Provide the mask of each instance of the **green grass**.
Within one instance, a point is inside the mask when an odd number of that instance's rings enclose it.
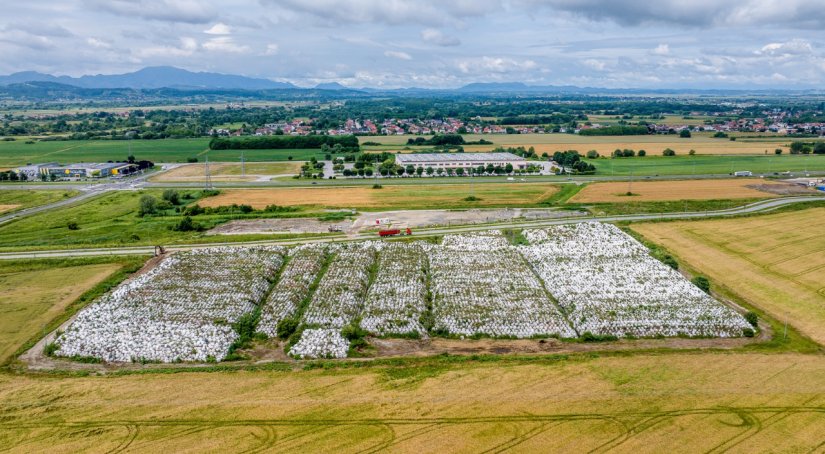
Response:
[[[78,194],[78,191],[70,190],[2,190],[0,193],[0,205],[20,205],[13,209],[1,212],[5,214],[32,207],[44,205],[56,202],[66,198],[72,197]]]
[[[141,140],[123,141],[104,140],[84,141],[50,141],[27,144],[23,141],[0,142],[0,166],[10,167],[32,163],[55,162],[63,163],[88,162],[99,162],[124,160],[128,157],[131,146],[131,153],[139,159],[144,159],[156,162],[185,162],[190,157],[197,157],[200,162],[204,161],[209,142],[208,138],[190,139]],[[249,161],[287,161],[290,155],[296,161],[307,160],[311,157],[324,158],[318,149],[302,150],[244,150],[244,160]],[[236,162],[240,161],[241,150],[218,150],[208,152],[210,161]]]
[[[618,203],[568,204],[567,207],[590,211],[596,216],[609,215],[615,215],[682,212],[713,211],[730,209],[756,202],[763,199],[742,199],[734,200],[721,199],[717,200],[696,200],[674,201],[657,201],[635,202],[631,200],[627,202]]]
[[[679,175],[730,174],[737,171],[750,171],[755,174],[761,173],[812,171],[825,171],[825,156],[817,155],[798,155],[764,156],[742,155],[714,156],[702,155],[692,156],[679,155],[672,157],[652,156],[629,158],[587,160],[597,167],[597,176],[626,176],[631,174],[635,176],[666,175]]]
[[[179,232],[171,229],[182,220],[179,215],[138,217],[137,213],[139,200],[142,195],[147,194],[160,198],[162,189],[136,192],[112,192],[80,204],[33,215],[0,226],[0,250],[6,251],[59,248],[108,247],[176,244],[186,243],[207,243],[229,241],[273,240],[309,236],[313,235],[234,235],[230,238],[218,235],[206,235],[202,232]],[[240,215],[207,215],[195,217],[195,222],[207,229],[232,219],[244,217]],[[74,221],[79,225],[79,230],[68,230],[68,221]]]
[[[0,261],[0,305],[3,315],[0,319],[0,350],[9,353],[16,349],[13,355],[0,357],[0,363],[5,363],[32,347],[44,334],[52,331],[83,307],[124,280],[129,274],[141,268],[147,257],[96,257],[88,258]],[[96,279],[101,273],[109,275],[101,280]]]

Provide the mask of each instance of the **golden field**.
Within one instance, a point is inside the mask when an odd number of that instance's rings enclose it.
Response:
[[[102,281],[122,266],[114,263],[99,264],[53,268],[13,269],[0,268],[0,364],[4,361],[22,345],[58,315],[85,291]]]
[[[22,205],[16,204],[7,204],[5,205],[0,205],[0,213],[7,211],[15,210],[16,209],[20,207]]]
[[[803,353],[757,350],[758,345],[731,350],[604,352],[526,357],[502,355],[482,360],[446,356],[378,362],[353,360],[330,368],[305,368],[298,365],[276,365],[268,369],[153,372],[94,375],[66,373],[27,373],[16,369],[0,371],[0,448],[11,453],[144,452],[398,452],[402,453],[481,452],[822,452],[825,442],[825,356],[822,351]],[[782,321],[785,313],[791,324],[819,342],[825,341],[825,294],[821,277],[825,264],[825,207],[801,211],[727,220],[638,224],[631,227],[679,256],[681,261],[709,276],[716,287],[722,285]],[[35,335],[72,300],[117,269],[117,263],[0,271],[0,342],[18,344]],[[18,326],[11,337],[4,330]]]
[[[619,136],[581,136],[573,134],[547,134],[477,135],[469,134],[464,136],[467,142],[482,140],[492,141],[494,145],[464,145],[465,151],[489,151],[498,146],[505,147],[533,146],[538,153],[560,151],[574,149],[583,154],[590,150],[596,150],[603,156],[608,156],[616,149],[645,150],[649,156],[660,155],[664,149],[670,148],[676,151],[678,155],[687,155],[691,149],[699,155],[757,155],[774,154],[774,150],[778,148],[783,150],[783,154],[789,154],[790,138],[765,135],[763,137],[745,138],[734,141],[728,139],[712,138],[709,133],[696,133],[692,138],[682,139],[673,135]],[[384,136],[380,137],[363,137],[362,141],[371,141],[381,143],[381,147],[364,147],[368,150],[401,150],[411,136]]]
[[[242,175],[242,167],[240,163],[210,163],[210,176],[213,181],[220,182],[235,182],[254,181],[264,176],[291,175],[300,173],[302,162],[254,162],[245,164],[245,175]],[[205,164],[187,164],[171,169],[149,179],[154,182],[205,182]]]
[[[825,207],[741,219],[635,224],[631,228],[650,240],[665,247],[693,268],[709,277],[713,283],[724,287],[762,309],[779,321],[787,321],[819,344],[825,344],[825,221]]]
[[[764,182],[760,180],[740,179],[720,179],[716,180],[690,180],[656,181],[614,182],[593,183],[588,185],[572,197],[569,201],[577,203],[615,203],[643,201],[709,200],[722,199],[741,199],[778,197],[776,194],[755,189],[748,186],[761,185],[770,185],[779,188],[787,187],[787,184]],[[632,192],[632,196],[627,195],[628,191]]]
[[[509,184],[489,183],[470,185],[466,184],[406,185],[385,186],[381,189],[373,189],[367,186],[345,187],[254,189],[237,189],[223,190],[219,195],[201,200],[199,204],[205,207],[214,207],[234,204],[247,204],[259,209],[268,205],[291,206],[309,206],[333,208],[361,208],[368,209],[413,208],[419,207],[433,209],[472,206],[528,206],[536,204],[548,198],[559,190],[558,186],[544,183],[515,183]],[[473,202],[464,201],[471,193],[482,200]]]
[[[324,370],[284,371],[187,372],[96,377],[0,375],[0,445],[10,452],[262,452],[399,452],[422,453],[461,452],[725,452],[819,452],[825,442],[825,358],[817,354],[726,354],[704,353],[621,357],[585,357],[527,362],[432,363],[418,367],[377,367]]]

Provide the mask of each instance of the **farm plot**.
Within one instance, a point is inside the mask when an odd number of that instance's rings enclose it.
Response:
[[[361,312],[367,292],[370,276],[370,272],[376,256],[375,247],[370,243],[355,243],[341,246],[340,250],[331,261],[327,271],[321,279],[304,316],[305,325],[340,329],[353,321]]]
[[[399,334],[415,332],[421,334],[426,332],[420,321],[421,315],[425,312],[427,287],[426,283],[427,261],[424,249],[421,244],[389,243],[381,249],[377,263],[377,271],[374,283],[369,288],[362,316],[361,326],[368,331],[382,335],[389,334]]]
[[[778,197],[777,193],[796,186],[785,183],[764,182],[760,180],[748,179],[741,179],[655,181],[646,181],[629,183],[625,182],[601,182],[588,185],[572,197],[568,202],[577,203],[619,203],[657,201],[697,200],[732,199],[765,198]],[[627,192],[632,192],[631,196],[627,196]]]
[[[585,223],[572,226],[559,226],[544,230],[529,230],[524,233],[531,245],[520,249],[524,256],[546,283],[550,292],[558,299],[576,329],[581,333],[589,332],[596,335],[630,336],[639,337],[688,335],[686,336],[740,337],[749,324],[732,309],[715,300],[685,279],[682,275],[650,256],[646,248],[614,226],[600,223]]]
[[[298,247],[290,251],[286,264],[277,283],[262,307],[261,316],[257,330],[271,337],[277,336],[277,325],[284,319],[295,315],[301,303],[309,294],[310,288],[320,270],[327,255],[325,247],[317,245],[307,245]]]
[[[431,246],[428,251],[431,274],[431,292],[433,296],[433,314],[435,321],[435,331],[461,335],[481,334],[522,338],[543,335],[553,335],[563,337],[575,337],[575,333],[569,326],[555,304],[546,293],[542,284],[518,253],[498,231],[471,234],[445,236],[441,246]]]
[[[114,362],[145,360],[166,362],[220,360],[224,358],[238,335],[231,325],[247,314],[253,311],[269,289],[271,280],[276,274],[282,262],[282,248],[211,248],[174,254],[148,273],[122,285],[79,313],[77,317],[56,341],[56,355],[72,357],[92,357]]]

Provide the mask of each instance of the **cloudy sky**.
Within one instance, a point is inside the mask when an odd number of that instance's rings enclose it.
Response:
[[[38,0],[6,4],[0,20],[0,74],[29,70],[69,75],[126,73],[146,66],[171,65],[195,71],[213,71],[289,81],[302,86],[335,81],[351,87],[455,87],[472,82],[519,81],[524,83],[605,87],[702,88],[732,87],[821,88],[825,82],[825,8],[821,0],[657,0],[230,0]]]

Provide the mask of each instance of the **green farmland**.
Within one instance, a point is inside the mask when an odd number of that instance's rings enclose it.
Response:
[[[691,156],[676,156],[672,157],[652,156],[628,158],[608,158],[587,160],[596,166],[598,176],[618,176],[637,175],[641,176],[660,175],[681,175],[730,174],[737,171],[750,171],[755,174],[780,172],[825,171],[825,156],[815,155],[786,155],[750,156],[746,155],[712,156],[703,155]]]
[[[209,142],[208,138],[190,139],[141,140],[125,141],[105,140],[83,141],[49,141],[27,144],[22,141],[0,142],[0,167],[11,167],[31,163],[54,162],[66,163],[85,162],[99,162],[124,160],[128,157],[130,148],[133,155],[140,159],[150,160],[156,162],[184,162],[191,157],[197,157],[200,162],[204,161]],[[287,161],[291,155],[295,161],[307,160],[313,156],[320,158],[324,157],[317,149],[307,149],[293,150],[284,150],[244,150],[244,160],[249,161]],[[218,150],[208,152],[209,160],[227,162],[240,161],[240,150]]]

